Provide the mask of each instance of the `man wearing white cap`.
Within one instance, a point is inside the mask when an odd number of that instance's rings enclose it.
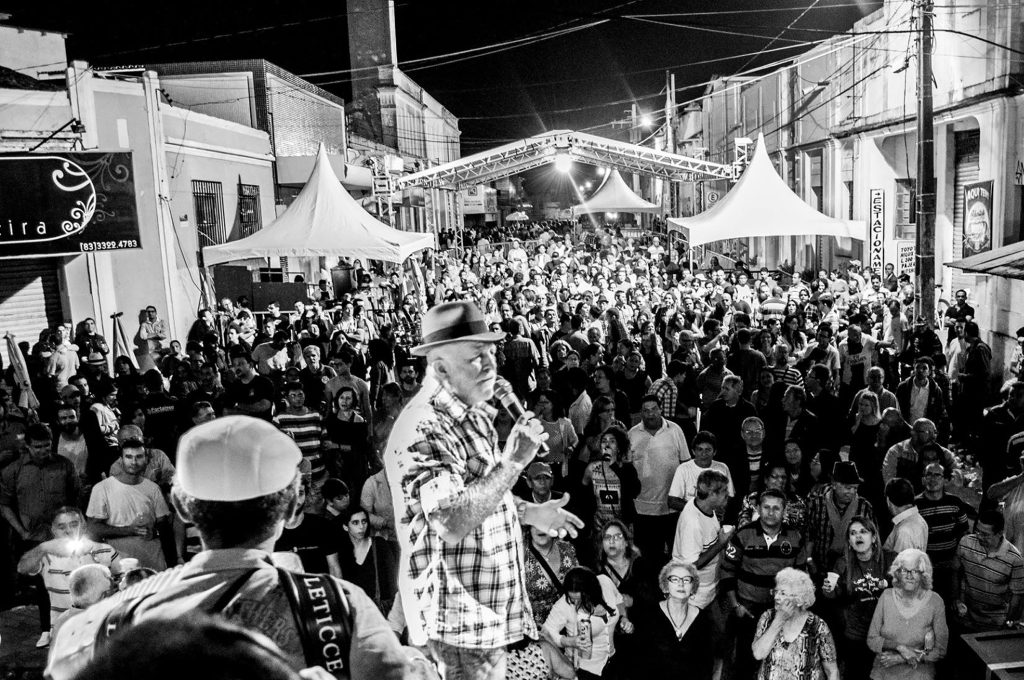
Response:
[[[197,526],[204,549],[187,564],[146,580],[91,607],[62,626],[51,649],[46,675],[54,680],[70,679],[90,661],[98,644],[102,645],[112,630],[140,620],[189,616],[197,612],[213,613],[271,638],[296,670],[318,665],[339,677],[381,679],[404,678],[408,667],[404,652],[380,612],[361,589],[341,580],[311,575],[290,575],[273,564],[270,554],[285,525],[301,510],[298,503],[300,451],[292,439],[267,422],[245,416],[230,416],[196,426],[181,437],[172,502],[181,519]]]
[[[428,360],[427,380],[396,421],[384,457],[395,506],[396,528],[402,549],[399,583],[412,645],[427,646],[446,679],[496,680],[505,677],[505,647],[526,637],[538,636],[526,592],[521,524],[531,524],[554,536],[574,535],[583,522],[563,510],[569,495],[539,505],[514,498],[510,491],[522,471],[532,461],[546,437],[540,423],[527,411],[512,428],[505,451],[498,450],[494,424],[495,411],[487,402],[495,395],[495,343],[505,338],[504,333],[489,331],[481,310],[471,302],[441,303],[423,316],[423,342],[411,352]]]

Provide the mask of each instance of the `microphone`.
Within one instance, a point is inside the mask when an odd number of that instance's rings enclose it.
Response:
[[[524,409],[521,402],[515,394],[511,385],[505,378],[499,376],[495,378],[494,394],[504,408],[514,421],[518,421],[525,413]],[[541,443],[538,452],[539,455],[545,455],[550,452],[545,442]]]

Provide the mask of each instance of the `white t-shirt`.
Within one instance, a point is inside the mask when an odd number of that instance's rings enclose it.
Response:
[[[694,502],[690,500],[684,508],[678,520],[671,557],[695,564],[701,553],[717,543],[721,524],[715,515],[707,516],[698,508]],[[718,568],[721,552],[713,558],[699,572],[701,584],[692,602],[704,609],[716,598],[719,579]]]
[[[563,627],[567,636],[577,636],[581,619],[589,622],[591,630],[591,646],[589,658],[583,658],[578,649],[568,648],[564,651],[573,661],[575,667],[597,675],[601,674],[608,660],[614,653],[613,635],[619,618],[618,608],[624,599],[608,576],[602,574],[597,576],[602,590],[603,599],[612,609],[611,615],[605,619],[593,614],[588,616],[580,612],[563,595],[553,606],[544,624],[544,629],[556,640],[561,637]]]
[[[114,527],[127,527],[135,525],[152,525],[169,515],[170,511],[158,486],[144,477],[138,485],[125,484],[114,477],[108,477],[93,487],[86,513],[87,517],[101,520]],[[141,566],[161,571],[167,567],[159,538],[147,539],[141,536],[108,538],[109,543],[124,557],[138,558]]]
[[[646,430],[642,422],[630,429],[629,436],[631,448],[631,458],[637,471],[641,485],[641,492],[635,500],[636,513],[647,516],[659,516],[671,514],[668,504],[669,487],[674,473],[679,464],[691,458],[685,438],[680,426],[664,418],[662,427],[653,435]]]
[[[867,372],[873,365],[876,346],[876,341],[870,336],[862,335],[861,343],[862,343],[861,351],[852,355],[849,350],[848,341],[844,340],[840,345],[839,351],[841,360],[842,371],[841,378],[842,383],[848,385],[853,381],[854,375],[858,377],[860,388],[867,384]]]
[[[709,468],[700,468],[693,459],[679,465],[674,473],[669,492],[669,496],[683,499],[688,502],[695,497],[697,489],[697,482],[699,475],[707,469],[718,471],[725,475],[728,480],[728,492],[730,497],[734,496],[735,492],[728,466],[718,460],[713,460]]]

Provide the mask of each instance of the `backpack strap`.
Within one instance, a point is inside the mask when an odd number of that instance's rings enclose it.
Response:
[[[331,576],[320,574],[298,574],[278,567],[279,582],[287,597],[297,626],[307,665],[323,667],[337,678],[347,680],[350,676],[347,668],[352,636],[352,615],[347,598]]]
[[[120,629],[130,626],[134,621],[136,614],[143,603],[159,591],[151,591],[133,599],[122,601],[111,610],[102,621],[96,635],[94,646],[97,652],[105,647],[109,641]],[[213,614],[220,614],[230,603],[258,569],[249,569],[233,581],[229,582],[224,591],[206,613]]]

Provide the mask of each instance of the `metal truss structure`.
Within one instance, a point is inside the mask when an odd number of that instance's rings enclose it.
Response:
[[[631,173],[638,173],[671,181],[696,181],[702,179],[736,179],[738,169],[736,164],[719,164],[585,133],[561,130],[549,132],[469,156],[415,173],[396,178],[396,190],[411,187],[457,189],[467,185],[483,184],[553,162],[560,155],[587,164],[616,168]]]

